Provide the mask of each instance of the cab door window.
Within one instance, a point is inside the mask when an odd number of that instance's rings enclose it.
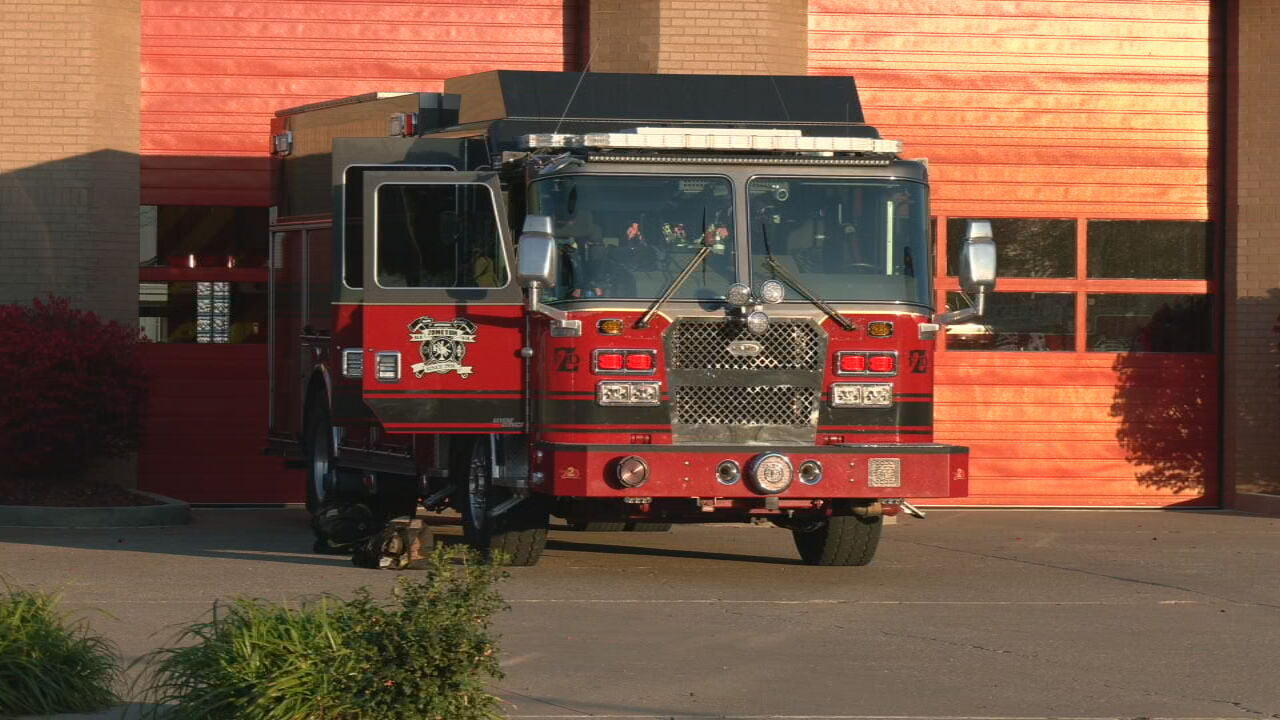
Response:
[[[495,198],[491,189],[485,184],[435,184],[387,183],[376,190],[376,235],[377,283],[384,288],[499,288],[508,285],[509,273],[500,238]]]

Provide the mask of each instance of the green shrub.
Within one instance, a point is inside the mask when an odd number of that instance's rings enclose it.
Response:
[[[151,658],[156,677],[149,698],[158,716],[168,719],[237,720],[357,719],[368,720],[426,719],[463,720],[498,717],[496,699],[485,691],[485,679],[501,677],[494,642],[489,633],[491,618],[504,604],[495,587],[504,572],[467,551],[436,548],[421,579],[401,578],[388,602],[375,601],[367,589],[358,590],[350,601],[328,596],[292,608],[260,600],[240,599],[225,607],[215,607],[213,619],[186,627],[178,647],[159,650]]]
[[[85,621],[72,622],[57,608],[59,597],[41,592],[6,586],[0,597],[0,716],[86,712],[102,709],[118,702],[112,686],[120,675],[117,656],[109,641],[90,633]]]

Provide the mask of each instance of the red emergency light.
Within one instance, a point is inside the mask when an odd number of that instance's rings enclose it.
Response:
[[[867,364],[868,368],[871,373],[885,374],[892,373],[896,370],[896,359],[894,355],[888,354],[874,354],[868,357]]]
[[[656,351],[641,349],[604,349],[593,352],[593,371],[598,374],[652,374],[656,368]]]
[[[838,365],[839,372],[844,373],[863,373],[867,371],[867,356],[859,354],[843,354],[839,356]]]

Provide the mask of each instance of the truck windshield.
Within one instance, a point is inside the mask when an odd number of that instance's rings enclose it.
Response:
[[[573,175],[537,180],[530,186],[529,213],[550,216],[560,250],[559,285],[551,291],[548,302],[597,297],[653,299],[662,292],[698,252],[700,239],[707,234],[714,238],[713,251],[680,288],[675,297],[709,300],[720,298],[735,279],[732,186],[726,178],[713,176],[682,177],[664,176]]]
[[[788,177],[767,177],[748,181],[748,212],[751,219],[750,238],[752,287],[779,274],[767,263],[770,256],[817,296],[828,301],[897,301],[932,306],[926,187],[916,182]]]

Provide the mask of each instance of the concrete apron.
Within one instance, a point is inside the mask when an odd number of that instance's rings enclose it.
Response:
[[[157,494],[141,491],[131,491],[161,502],[156,505],[109,507],[74,507],[0,506],[0,527],[86,528],[155,527],[185,525],[190,522],[190,505],[185,502]]]

